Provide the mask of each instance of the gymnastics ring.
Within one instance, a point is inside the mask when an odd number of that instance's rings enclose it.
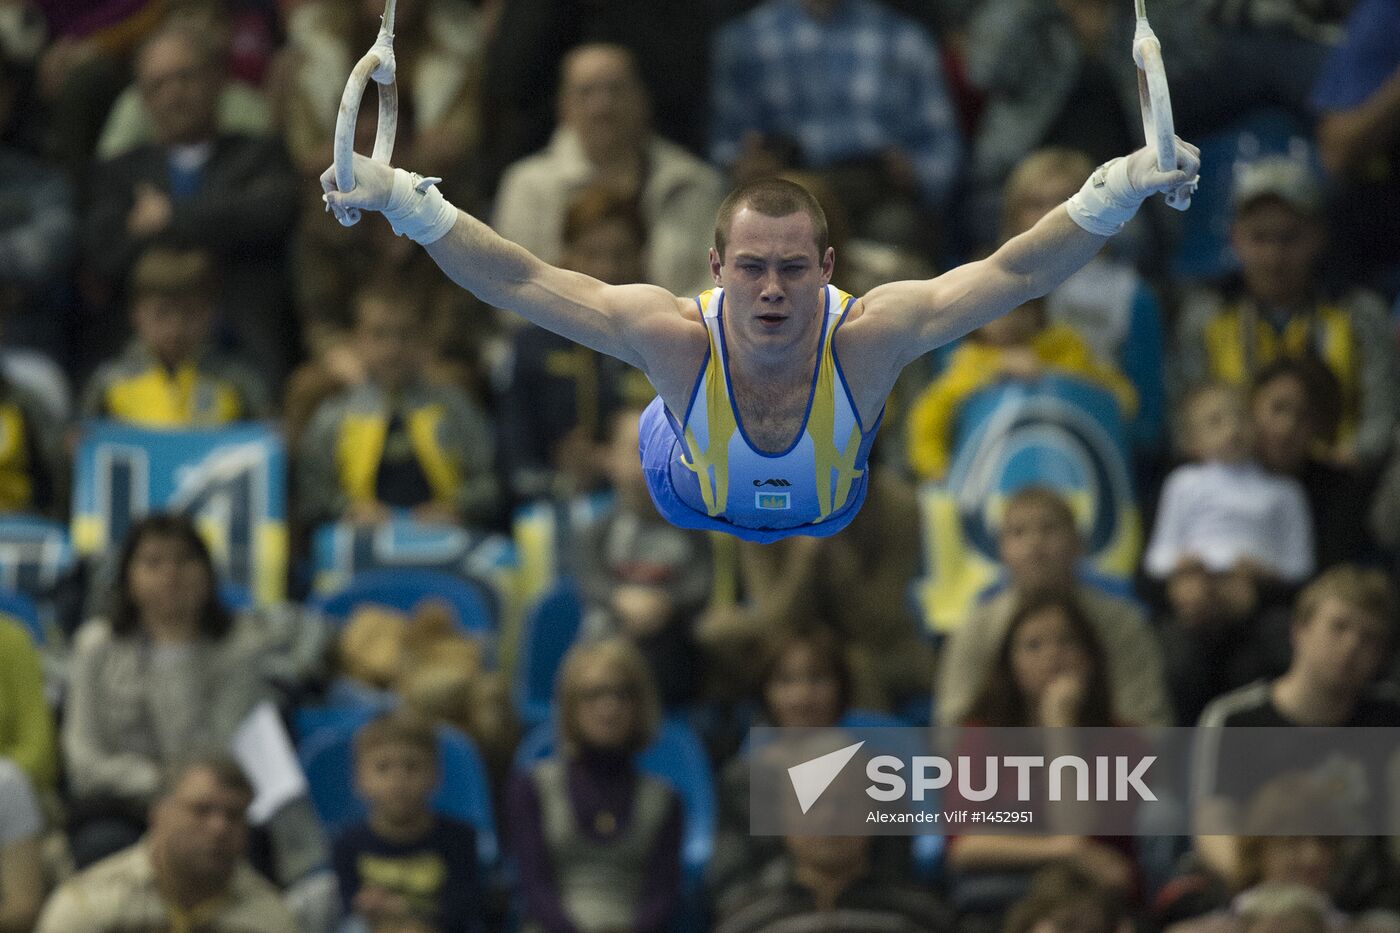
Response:
[[[1159,171],[1165,172],[1176,171],[1176,144],[1170,95],[1159,41],[1148,23],[1145,10],[1145,0],[1136,0],[1137,21],[1133,44],[1133,56],[1138,68],[1138,82],[1142,121],[1147,145],[1155,147]],[[1166,194],[1167,205],[1184,212],[1189,207],[1194,186],[1184,186]]]
[[[337,117],[334,141],[333,167],[337,189],[343,192],[351,191],[355,185],[353,165],[355,134],[358,113],[366,88],[371,80],[378,84],[378,121],[372,159],[388,164],[391,158],[396,134],[398,110],[393,39],[395,0],[387,0],[377,40],[352,70],[343,93]],[[360,210],[351,208],[336,214],[342,225],[348,227],[360,221]]]

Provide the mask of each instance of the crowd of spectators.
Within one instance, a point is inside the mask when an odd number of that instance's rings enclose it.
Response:
[[[637,416],[656,393],[640,373],[466,295],[376,215],[342,229],[319,203],[344,78],[378,28],[376,0],[0,0],[0,514],[66,520],[76,447],[93,418],[163,430],[274,423],[288,442],[293,596],[314,528],[404,522],[504,535],[522,506],[604,496],[605,510],[556,556],[584,604],[580,635],[558,672],[555,751],[530,768],[512,764],[521,734],[509,680],[424,617],[397,627],[389,662],[383,620],[358,619],[339,633],[293,602],[279,613],[225,608],[216,558],[190,519],[158,512],[138,521],[40,653],[17,625],[0,620],[0,931],[275,931],[654,933],[687,916],[731,933],[850,930],[1191,931],[1400,930],[1400,852],[1301,834],[1125,840],[1091,835],[953,838],[931,877],[905,840],[750,836],[747,725],[835,726],[856,710],[946,725],[1399,726],[1400,512],[1400,0],[1151,0],[1182,136],[1225,154],[1212,231],[1229,254],[1216,275],[1190,279],[1177,269],[1193,227],[1155,203],[1071,279],[909,370],[889,403],[865,509],[842,534],[759,545],[672,528],[652,508],[637,459]],[[439,178],[445,195],[545,260],[614,284],[646,282],[689,296],[706,289],[715,210],[731,185],[775,173],[807,184],[828,212],[838,286],[857,292],[982,257],[1070,196],[1098,163],[1138,147],[1138,97],[1126,0],[613,0],[398,0],[398,165]],[[1088,569],[1084,503],[1050,476],[1005,496],[987,549],[1000,574],[949,632],[933,635],[912,594],[924,566],[921,489],[947,481],[972,398],[1001,385],[1035,389],[1048,375],[1098,387],[1116,414],[1144,528],[1136,573],[1112,586]],[[305,801],[250,824],[254,786],[227,749],[248,715],[266,700],[287,712],[341,678],[402,694],[407,706],[364,727],[354,745],[354,782],[367,816],[332,839]],[[697,728],[717,776],[719,834],[702,882],[685,873],[681,800],[635,761],[670,717]],[[430,809],[441,764],[432,719],[458,726],[483,748],[508,860],[504,874],[479,865],[477,832]],[[1287,151],[1251,152],[1239,128],[1264,113],[1288,121]],[[1258,796],[1259,808],[1307,807],[1313,788],[1284,786]],[[374,134],[373,106],[356,127],[362,152]]]

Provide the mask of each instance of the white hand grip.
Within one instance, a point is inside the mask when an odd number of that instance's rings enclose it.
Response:
[[[1138,67],[1139,96],[1145,137],[1148,145],[1155,148],[1159,170],[1167,172],[1176,170],[1176,144],[1170,96],[1160,45],[1145,18],[1139,18],[1133,46],[1134,59]],[[1183,212],[1189,207],[1191,188],[1184,187],[1166,194],[1167,205]]]
[[[372,159],[388,164],[391,160],[397,126],[397,87],[394,79],[395,61],[392,46],[393,0],[389,0],[380,33],[376,42],[354,68],[347,82],[338,111],[334,140],[333,163],[337,190],[348,193],[355,185],[353,166],[355,133],[359,110],[366,87],[372,80],[378,84],[378,121]],[[360,218],[360,210],[351,208],[337,214],[343,226],[353,226]]]

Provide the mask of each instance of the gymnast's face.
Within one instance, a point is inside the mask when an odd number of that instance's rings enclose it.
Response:
[[[729,348],[777,362],[792,354],[810,352],[815,345],[824,306],[822,289],[829,283],[834,267],[834,252],[829,246],[823,255],[818,253],[812,217],[801,211],[781,217],[770,217],[745,206],[733,213],[723,261],[713,248],[709,256],[714,281],[725,289],[724,322]]]

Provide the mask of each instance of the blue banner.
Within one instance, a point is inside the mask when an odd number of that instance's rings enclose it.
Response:
[[[279,601],[285,594],[288,554],[286,514],[286,455],[279,433],[264,424],[248,424],[213,430],[153,431],[111,422],[90,423],[77,456],[74,485],[72,535],[75,551],[84,558],[105,555],[118,547],[134,521],[153,511],[171,511],[193,515],[213,553],[225,584],[251,592],[259,605]]]
[[[35,598],[48,596],[74,566],[74,556],[66,527],[54,521],[33,516],[7,515],[0,517],[0,589],[20,592]]]
[[[397,518],[381,525],[363,526],[346,523],[323,525],[316,530],[313,541],[313,591],[318,594],[333,593],[343,588],[356,574],[373,570],[411,569],[436,571],[473,580],[485,584],[495,592],[500,604],[506,605],[511,595],[516,552],[511,541],[500,535],[485,535],[453,526],[420,524],[409,519]]]
[[[1019,489],[1036,484],[1058,490],[1074,511],[1085,546],[1087,570],[1111,579],[1128,579],[1135,570],[1141,545],[1141,520],[1133,490],[1126,430],[1113,395],[1100,387],[1069,377],[1047,376],[1033,382],[1017,381],[998,384],[972,395],[959,410],[951,466],[946,481],[927,484],[919,490],[927,575],[920,584],[919,597],[928,625],[942,632],[956,627],[1000,574],[997,537],[1006,501]]]

